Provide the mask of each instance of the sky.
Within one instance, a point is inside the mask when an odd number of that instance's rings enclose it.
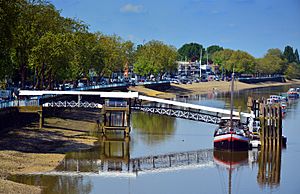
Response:
[[[120,36],[126,40],[130,40],[137,44],[142,44],[152,40],[158,40],[170,45],[180,48],[183,44],[194,42],[201,44],[205,47],[216,45],[236,50],[243,50],[251,54],[256,57],[261,57],[271,48],[278,48],[282,50],[287,45],[300,49],[300,0],[49,0],[61,13],[65,17],[76,18],[81,20],[88,24],[91,32],[101,32],[105,34],[115,34]]]

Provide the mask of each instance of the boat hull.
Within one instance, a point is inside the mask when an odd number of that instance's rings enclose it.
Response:
[[[238,150],[236,151],[248,150],[249,148],[249,138],[247,138],[247,137],[235,134],[222,134],[224,135],[219,135],[214,137],[214,148],[222,150]]]

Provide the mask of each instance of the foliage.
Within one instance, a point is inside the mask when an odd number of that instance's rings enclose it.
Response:
[[[299,54],[297,49],[296,49],[294,54],[295,58],[295,62],[299,64],[300,64]]]
[[[230,72],[234,71],[240,73],[252,73],[253,68],[255,65],[255,58],[249,54],[243,51],[237,50],[239,51],[235,51],[228,49],[223,49],[225,50],[218,51],[213,54],[212,58],[215,64],[217,64],[221,66],[221,68],[225,69],[226,71]]]
[[[37,83],[36,87],[41,89],[44,85],[44,80],[46,76],[48,79],[48,88],[53,88],[52,85],[54,80],[67,79],[71,77],[70,73],[72,72],[73,66],[71,66],[70,61],[72,60],[73,54],[72,50],[74,42],[73,41],[73,35],[65,33],[55,34],[49,32],[39,39],[38,43],[32,50],[29,57],[30,65],[31,68],[34,69],[37,74]]]
[[[195,61],[200,59],[201,50],[202,48],[202,55],[203,57],[205,53],[204,52],[203,46],[197,43],[190,43],[188,44],[184,44],[180,49],[179,47],[178,52],[180,60],[182,60]]]
[[[20,0],[12,0],[10,1],[0,0],[0,54],[0,81],[8,76],[12,75],[14,69],[13,64],[11,59],[11,55],[12,51],[14,38],[13,35],[13,31],[15,30],[15,26],[17,21],[18,15],[20,12],[20,4],[24,1]]]
[[[256,72],[263,74],[279,74],[284,72],[286,68],[286,61],[283,56],[282,52],[278,49],[269,49],[266,55],[262,58],[257,60]]]
[[[151,41],[138,48],[136,55],[136,61],[134,64],[134,72],[140,75],[146,76],[152,74],[156,76],[161,75],[165,72],[172,71],[175,67],[176,69],[176,65],[175,61],[177,57],[177,53],[175,48],[171,46],[165,44],[159,41]]]
[[[297,70],[299,62],[299,56],[297,48],[294,53],[292,46],[286,46],[283,53],[278,49],[270,49],[264,57],[256,60],[253,56],[243,51],[236,51],[228,49],[224,49],[217,45],[208,46],[206,53],[202,45],[197,43],[191,43],[185,44],[177,50],[173,47],[165,44],[159,41],[151,41],[143,45],[139,45],[135,46],[131,41],[127,41],[115,35],[105,35],[98,32],[92,33],[88,31],[88,26],[80,20],[62,17],[59,11],[50,3],[46,0],[12,0],[8,1],[0,0],[0,80],[11,78],[16,83],[21,82],[23,89],[26,82],[34,83],[37,88],[52,88],[55,83],[67,81],[74,81],[83,77],[88,77],[91,69],[97,72],[98,76],[111,76],[113,72],[122,72],[125,66],[134,65],[134,72],[138,74],[146,76],[152,74],[158,76],[176,69],[175,59],[194,61],[199,59],[202,52],[202,62],[205,63],[208,55],[208,61],[219,65],[228,72],[232,72],[233,68],[236,72],[243,73],[260,73],[265,74],[284,73],[291,77],[297,77]]]
[[[291,79],[300,78],[300,67],[299,65],[295,63],[291,63],[290,65],[289,63],[287,70],[286,68],[285,74],[287,77],[287,78]]]
[[[111,76],[112,73],[116,71],[122,71],[126,63],[131,62],[133,57],[133,43],[129,41],[125,41],[125,42],[119,37],[115,35],[111,36],[103,35],[99,33],[97,36],[97,44],[93,50],[93,66],[100,76]]]
[[[293,50],[294,49],[290,46],[286,46],[283,53],[284,57],[287,59],[288,63],[296,62],[295,56]]]
[[[224,50],[223,47],[221,47],[217,45],[213,45],[208,47],[207,48],[207,54],[208,52],[209,56],[212,56],[215,52]]]

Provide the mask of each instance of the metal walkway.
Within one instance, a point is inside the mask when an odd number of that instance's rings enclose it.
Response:
[[[194,120],[207,122],[214,123],[218,123],[220,117],[230,115],[230,110],[223,109],[193,104],[169,100],[146,96],[141,95],[137,92],[106,92],[84,91],[31,91],[21,90],[19,96],[36,96],[59,95],[72,95],[78,96],[78,105],[75,101],[73,102],[62,102],[54,104],[50,102],[44,104],[44,106],[69,107],[88,107],[101,108],[101,105],[96,103],[92,104],[85,103],[85,105],[80,104],[80,96],[86,95],[89,96],[98,96],[101,98],[136,99],[145,101],[152,102],[159,104],[160,105],[155,107],[143,106],[133,106],[132,109],[138,109],[142,111],[172,116],[176,116],[176,117]],[[255,116],[248,113],[233,111],[233,116],[239,116],[242,118],[246,118],[253,117]]]

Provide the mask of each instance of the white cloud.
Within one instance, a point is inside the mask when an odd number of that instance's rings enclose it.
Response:
[[[120,11],[124,13],[141,13],[143,11],[143,7],[144,6],[140,5],[127,4],[125,5],[124,6],[120,8]]]

